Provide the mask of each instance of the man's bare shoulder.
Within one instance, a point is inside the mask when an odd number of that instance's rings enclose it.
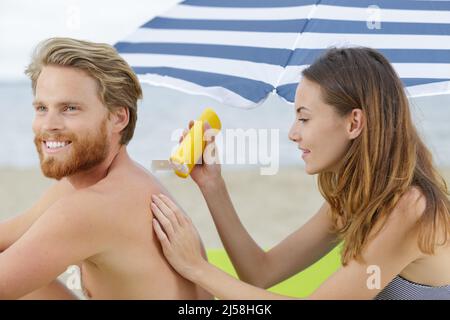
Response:
[[[69,182],[66,178],[54,183],[48,188],[44,192],[37,202],[32,207],[33,211],[36,211],[36,214],[40,214],[44,211],[50,206],[58,200],[64,197],[73,193],[75,189]]]
[[[108,198],[111,203],[117,204],[124,201],[129,202],[144,196],[148,199],[152,193],[160,193],[166,191],[164,187],[148,170],[136,163],[132,162],[113,168],[106,177],[88,189],[89,191]]]
[[[104,209],[108,199],[102,194],[90,188],[84,188],[86,189],[74,190],[69,194],[66,194],[58,200],[47,210],[46,214],[51,213],[60,215],[73,216],[77,218],[83,218],[92,217],[95,215],[101,215],[105,211]]]
[[[53,206],[53,211],[60,212],[60,214],[73,215],[70,219],[84,219],[90,221],[94,225],[98,223],[105,224],[115,227],[119,224],[123,223],[124,218],[128,220],[131,215],[143,215],[150,213],[150,209],[151,195],[161,193],[169,194],[166,190],[151,173],[138,165],[133,163],[133,165],[127,165],[116,167],[109,172],[107,176],[90,187],[74,190],[57,201]]]

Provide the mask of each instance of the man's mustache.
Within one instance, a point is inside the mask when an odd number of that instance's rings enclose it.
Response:
[[[76,137],[72,134],[63,134],[45,133],[39,133],[35,135],[35,140],[40,141],[72,141],[76,140]]]

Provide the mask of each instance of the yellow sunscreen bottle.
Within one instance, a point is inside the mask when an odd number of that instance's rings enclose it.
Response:
[[[221,130],[221,123],[219,118],[212,108],[206,108],[194,123],[189,132],[175,151],[171,156],[169,160],[174,172],[180,177],[184,178],[188,177],[195,165],[201,158],[206,145],[203,135],[204,133],[203,126],[205,121],[208,122],[212,129],[216,130],[216,133]]]

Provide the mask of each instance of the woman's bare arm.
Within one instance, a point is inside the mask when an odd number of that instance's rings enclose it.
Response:
[[[325,202],[317,213],[303,226],[293,233],[280,243],[266,253],[254,240],[242,224],[234,208],[223,179],[200,187],[207,203],[222,242],[233,264],[240,279],[256,286],[266,288],[284,280],[308,267],[327,253],[336,245],[336,237],[330,232],[331,222],[328,214],[329,206]]]

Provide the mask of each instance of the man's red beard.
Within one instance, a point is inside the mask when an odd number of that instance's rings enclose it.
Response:
[[[34,141],[39,155],[42,173],[47,177],[60,180],[64,177],[68,177],[80,172],[88,170],[102,163],[107,157],[109,149],[109,144],[106,129],[106,118],[102,123],[99,131],[95,136],[89,135],[78,137],[73,134],[58,134],[40,133],[36,135]],[[44,157],[43,145],[43,141],[71,141],[69,152],[63,156],[47,154]]]

